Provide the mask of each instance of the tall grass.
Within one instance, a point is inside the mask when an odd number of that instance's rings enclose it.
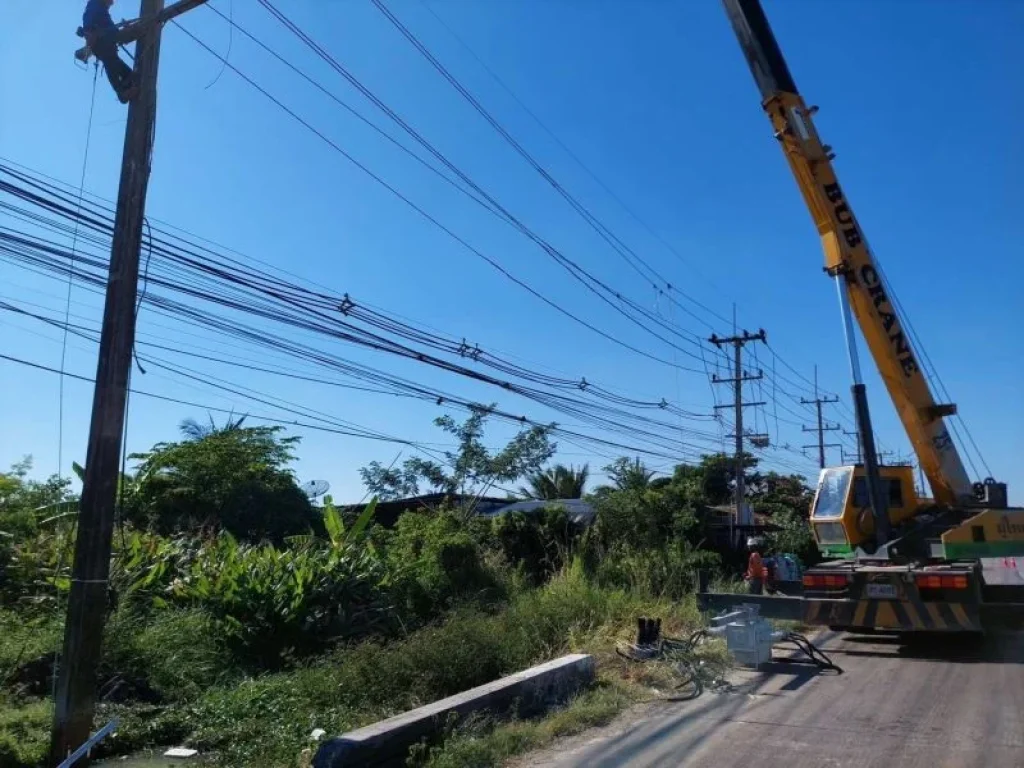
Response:
[[[310,665],[210,688],[197,699],[154,718],[141,718],[127,711],[125,723],[106,748],[119,752],[151,743],[156,720],[155,734],[175,733],[186,742],[225,765],[274,766],[293,764],[302,750],[311,746],[308,736],[315,727],[337,734],[461,691],[569,651],[593,651],[611,660],[615,640],[630,634],[637,614],[662,615],[670,632],[694,627],[699,619],[693,600],[678,602],[629,591],[595,586],[577,563],[562,570],[547,585],[512,596],[506,610],[496,613],[470,607],[455,610],[441,621],[414,632],[398,643],[367,642],[334,652]]]

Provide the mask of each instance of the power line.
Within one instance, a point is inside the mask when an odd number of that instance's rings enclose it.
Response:
[[[470,252],[482,259],[510,280],[558,312],[615,344],[644,357],[668,366],[678,367],[691,372],[700,373],[699,369],[677,366],[667,359],[640,349],[604,331],[548,298],[521,279],[516,277],[498,262],[471,244],[388,182],[371,170],[305,119],[278,99],[190,32],[179,25],[183,32],[214,57],[225,62],[227,67],[294,119],[317,136],[324,142],[421,216]]]
[[[422,5],[435,19],[477,62],[488,74],[559,147],[633,219],[690,270],[699,276],[725,296],[724,291],[701,272],[696,264],[684,256],[630,207],[567,145],[544,123],[541,119],[473,49],[473,48],[442,19],[426,0],[421,0]],[[723,322],[728,323],[728,319],[691,297],[687,297],[691,302]]]
[[[677,327],[665,325],[657,315],[650,312],[586,270],[528,227],[450,160],[300,28],[275,8],[264,2],[265,7],[290,31],[380,110],[457,177],[461,181],[461,185],[421,158],[392,137],[262,41],[218,13],[224,19],[235,26],[258,45],[316,87],[419,163],[532,241],[566,270],[569,274],[617,312],[665,343],[676,346],[625,310],[617,302],[623,302],[634,312],[670,331],[689,343],[700,346],[700,338],[693,333],[683,334]],[[696,359],[695,354],[683,352]]]
[[[371,0],[385,17],[441,75],[498,133],[595,231],[607,244],[657,290],[668,291],[667,297],[682,310],[713,330],[714,326],[671,297],[671,293],[676,292],[688,299],[690,298],[680,292],[662,275],[617,236],[545,169],[478,100],[387,7],[382,0]],[[277,17],[283,18],[283,14],[278,11],[269,0],[260,0],[261,4]]]

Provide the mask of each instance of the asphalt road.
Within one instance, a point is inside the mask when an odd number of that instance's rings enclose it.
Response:
[[[591,731],[529,756],[522,764],[540,768],[694,767],[737,768],[780,766],[787,768],[973,768],[1019,768],[1024,765],[1024,633],[1008,633],[987,639],[982,645],[939,643],[908,647],[889,637],[857,637],[825,632],[817,642],[845,672],[841,675],[821,674],[800,664],[773,663],[764,673],[740,673],[731,692],[705,694],[690,703],[650,703],[603,728]]]

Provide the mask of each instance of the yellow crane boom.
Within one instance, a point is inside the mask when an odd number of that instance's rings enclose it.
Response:
[[[761,93],[763,106],[816,226],[824,250],[826,271],[835,278],[842,298],[851,307],[864,338],[931,487],[936,502],[947,505],[961,504],[974,499],[972,484],[943,419],[957,411],[953,404],[937,404],[882,274],[834,171],[832,149],[821,141],[811,118],[818,108],[807,106],[797,89],[758,0],[722,0]]]

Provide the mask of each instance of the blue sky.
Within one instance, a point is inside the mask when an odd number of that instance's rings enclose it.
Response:
[[[392,0],[388,6],[564,188],[681,291],[728,319],[735,301],[741,327],[766,329],[772,349],[808,378],[816,363],[823,388],[846,395],[849,383],[835,293],[823,272],[817,236],[758,104],[757,93],[720,4],[658,0]],[[829,2],[765,0],[765,8],[802,93],[821,108],[817,127],[837,152],[837,171],[864,229],[993,474],[1011,483],[1011,499],[1024,503],[1024,409],[1019,388],[1024,366],[1021,241],[1024,225],[1015,203],[1024,144],[1021,137],[1024,5],[1016,2]],[[661,399],[709,414],[713,401],[707,377],[646,360],[582,328],[525,292],[413,211],[206,53],[175,26],[164,33],[149,215],[378,307],[544,370],[587,379],[636,398]],[[712,325],[700,322],[656,294],[440,76],[368,0],[292,1],[278,5],[371,90],[506,207],[579,264],[664,320],[703,336],[731,332],[731,325],[675,297]],[[184,16],[183,25],[435,218],[556,302],[621,340],[684,364],[692,363],[596,300],[532,243],[457,194],[240,35],[207,8]],[[0,156],[77,186],[84,152],[93,76],[72,61],[80,2],[9,0],[0,5]],[[83,383],[66,384],[63,440],[58,442],[58,377],[0,360],[0,398],[4,404],[0,467],[31,453],[41,475],[84,458],[92,389]],[[426,443],[446,442],[430,421],[442,411],[436,405],[304,384],[202,361],[198,369],[387,433]],[[341,499],[361,496],[357,469],[371,460],[393,461],[399,447],[302,429],[300,478],[327,478]],[[394,125],[251,0],[214,0],[211,4],[273,47],[397,138]],[[85,186],[104,198],[115,198],[125,113],[100,75]],[[458,377],[333,343],[332,352],[545,421],[569,419]],[[811,422],[811,414],[768,382],[751,395],[783,404],[748,412],[782,447],[764,453],[767,465],[815,473],[798,448],[808,440],[787,408]],[[0,311],[0,352],[52,366],[60,364],[60,333],[35,321]],[[178,421],[203,411],[137,397],[130,406],[128,445],[133,452],[175,435]],[[62,315],[65,285],[0,260],[0,299]],[[245,413],[272,413],[269,409],[151,371],[134,377],[137,387]],[[156,316],[143,307],[138,330],[154,338],[215,348],[224,341]],[[877,376],[868,379],[879,437],[894,452],[909,449]],[[67,370],[92,376],[96,349],[76,339],[68,351]],[[715,423],[680,421],[675,438],[713,448],[720,441],[691,435],[692,430],[719,432]],[[561,443],[562,461],[607,463],[592,447]],[[101,310],[96,298],[76,289],[71,312],[95,322]],[[547,131],[473,57],[474,52],[543,123]],[[135,2],[118,2],[114,18],[134,16]],[[496,424],[490,433],[498,444],[512,429]],[[772,354],[762,348],[757,361],[770,373]],[[828,410],[852,429],[846,410]],[[797,398],[811,392],[782,383]],[[803,383],[778,363],[777,373]]]

